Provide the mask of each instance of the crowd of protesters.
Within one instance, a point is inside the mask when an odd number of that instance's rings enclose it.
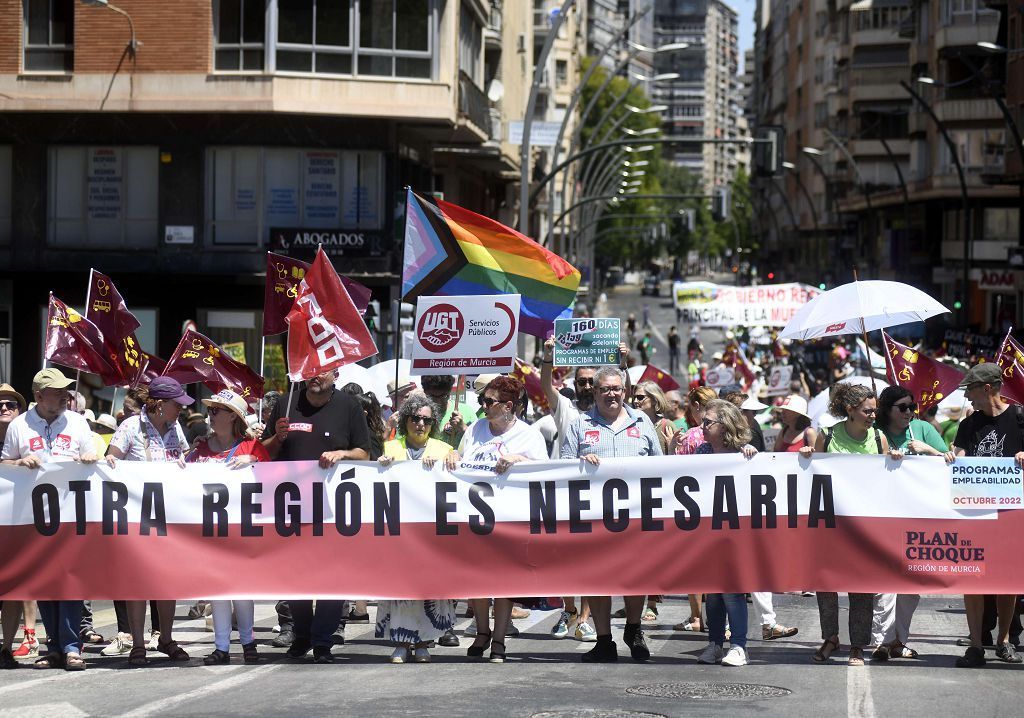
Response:
[[[42,369],[32,381],[30,403],[11,385],[0,385],[0,434],[3,462],[34,469],[49,461],[106,462],[114,471],[120,461],[188,463],[217,462],[236,470],[256,462],[313,460],[326,470],[343,461],[420,461],[425,469],[470,467],[504,474],[517,463],[559,458],[598,464],[605,458],[733,453],[750,458],[761,452],[884,454],[898,462],[906,455],[1013,457],[1024,463],[1024,419],[1000,398],[1001,374],[991,363],[973,366],[961,385],[972,410],[945,426],[934,417],[915,417],[915,398],[905,389],[889,386],[877,396],[869,387],[845,382],[849,355],[831,348],[825,371],[814,373],[797,357],[789,357],[796,371],[788,393],[774,398],[774,407],[758,400],[759,356],[775,354],[755,351],[749,360],[736,342],[713,360],[739,368],[741,362],[756,376],[746,392],[736,385],[717,391],[706,385],[700,340],[692,336],[686,358],[673,357],[688,387],[666,391],[655,381],[630,382],[630,348],[620,345],[620,366],[580,367],[560,386],[552,367],[553,340],[547,341],[538,357],[544,401],[532,408],[525,385],[509,376],[480,376],[475,383],[478,407],[467,405],[452,376],[427,376],[419,386],[406,376],[389,382],[389,397],[378,397],[353,383],[338,388],[337,371],[327,371],[303,383],[290,403],[269,395],[259,417],[240,395],[226,389],[202,401],[206,414],[190,411],[194,401],[177,381],[163,376],[128,392],[118,417],[91,414],[73,381],[56,368]],[[191,657],[174,639],[175,601],[114,601],[118,634],[108,642],[94,630],[89,601],[4,601],[0,668],[16,668],[29,658],[37,669],[85,670],[84,645],[104,643],[103,657],[127,655],[127,666],[146,667],[153,652],[182,663]],[[595,644],[580,658],[586,663],[618,660],[611,618],[625,618],[623,641],[634,661],[650,660],[643,624],[657,619],[658,596],[624,596],[624,608],[613,615],[611,596],[566,596],[550,636]],[[918,657],[909,644],[918,595],[850,593],[848,665]],[[428,662],[432,646],[458,647],[455,599],[379,601],[374,634],[394,646],[391,663]],[[314,663],[333,663],[332,647],[344,642],[345,622],[368,622],[367,601],[356,600],[349,613],[343,600],[292,600],[276,603],[278,635],[271,643],[299,661],[311,651]],[[747,664],[748,607],[743,593],[689,594],[690,617],[673,629],[709,635],[698,662],[736,667]],[[1016,596],[965,596],[969,633],[958,666],[979,667],[986,662],[985,646],[993,646],[999,661],[1021,663],[1014,647],[1021,633]],[[507,637],[517,633],[512,620],[530,608],[550,608],[546,598],[466,597],[473,617],[466,656],[504,663]],[[236,630],[245,663],[259,662],[252,600],[217,600],[192,607],[192,618],[211,613],[215,649],[202,660],[207,665],[230,663],[230,635]],[[815,593],[823,642],[808,658],[824,664],[839,650],[839,594]],[[799,630],[777,622],[770,593],[751,593],[763,640],[787,639]],[[813,425],[808,400],[831,385],[827,410],[833,421]],[[45,645],[35,632],[37,610],[45,629]],[[672,354],[679,354],[680,338],[673,327]],[[20,625],[22,642],[13,646]]]

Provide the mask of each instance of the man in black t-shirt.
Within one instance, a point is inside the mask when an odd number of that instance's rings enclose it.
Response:
[[[965,391],[966,398],[971,401],[974,412],[959,425],[951,451],[946,454],[947,461],[952,462],[957,457],[967,456],[980,457],[1014,457],[1019,467],[1024,467],[1024,443],[1018,409],[1007,405],[999,394],[1002,382],[1001,369],[994,363],[977,364],[968,371],[960,385]],[[984,607],[984,595],[965,595],[964,599],[970,634],[971,644],[955,664],[959,667],[983,667],[986,661],[982,640]],[[1016,595],[1001,595],[995,597],[998,619],[998,631],[995,654],[1000,660],[1010,663],[1023,662],[1008,639],[1016,601]]]
[[[279,401],[272,412],[261,440],[272,460],[287,461],[317,460],[321,468],[328,469],[342,461],[369,460],[369,431],[363,410],[351,394],[334,389],[338,371],[332,370],[309,379],[298,395],[294,406],[290,407]],[[301,659],[312,647],[315,663],[332,663],[333,634],[340,625],[344,602],[339,600],[318,600],[315,615],[312,601],[291,600],[287,604],[279,603],[279,620],[281,633],[274,643],[280,646],[289,645],[288,656]]]

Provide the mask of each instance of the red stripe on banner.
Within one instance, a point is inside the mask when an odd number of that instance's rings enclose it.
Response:
[[[230,526],[230,537],[203,537],[200,525],[169,525],[166,536],[139,536],[139,524],[128,524],[128,535],[102,536],[100,524],[85,524],[85,535],[76,535],[75,524],[62,524],[54,536],[43,537],[30,525],[0,527],[5,557],[0,569],[0,599],[172,599],[234,597],[269,598],[306,597],[428,598],[492,596],[612,595],[801,590],[916,593],[1024,593],[1016,536],[1024,526],[1024,514],[1013,510],[992,521],[951,521],[928,519],[837,517],[835,526],[788,528],[786,516],[779,516],[777,528],[752,528],[750,517],[739,519],[738,528],[714,528],[706,517],[694,531],[682,530],[670,519],[660,520],[660,530],[644,530],[640,519],[631,519],[626,530],[611,533],[602,521],[590,522],[592,533],[572,533],[568,521],[550,525],[556,533],[531,534],[527,523],[497,523],[491,535],[475,535],[467,523],[446,525],[456,535],[439,535],[434,523],[402,523],[399,535],[374,535],[372,516],[354,536],[341,536],[332,522],[323,527],[323,536],[313,536],[309,525],[303,525],[301,536],[279,537],[273,524],[263,526],[264,536],[242,538],[239,525]]]

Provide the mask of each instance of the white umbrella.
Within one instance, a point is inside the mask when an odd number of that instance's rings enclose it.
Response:
[[[898,282],[875,280],[857,281],[831,289],[819,295],[800,308],[780,334],[780,338],[812,339],[827,336],[862,333],[897,325],[920,321],[951,311],[927,294],[909,285]]]
[[[374,381],[382,383],[384,394],[377,397],[384,404],[390,405],[390,401],[387,395],[387,383],[396,379],[396,362],[397,361],[399,378],[404,379],[407,377],[418,386],[421,385],[419,376],[410,376],[411,368],[411,360],[407,359],[403,359],[395,360],[393,359],[380,362],[368,368],[368,372]]]
[[[812,398],[808,405],[808,415],[815,427],[826,427],[841,421],[827,412],[830,391],[828,388]],[[862,376],[852,376],[841,380],[837,383],[843,383],[872,386],[872,381],[870,377]],[[890,385],[878,379],[875,383],[879,392]]]
[[[358,364],[350,364],[339,368],[335,386],[340,389],[348,383],[353,382],[361,386],[364,392],[373,392],[379,402],[387,398],[387,380],[374,375],[369,369]]]

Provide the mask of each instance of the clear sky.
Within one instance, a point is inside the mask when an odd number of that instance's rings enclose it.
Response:
[[[755,29],[754,20],[754,15],[756,4],[756,0],[725,0],[733,9],[737,11],[739,18],[739,32],[740,72],[743,73],[743,56],[746,50],[752,48],[754,43],[754,33]]]

